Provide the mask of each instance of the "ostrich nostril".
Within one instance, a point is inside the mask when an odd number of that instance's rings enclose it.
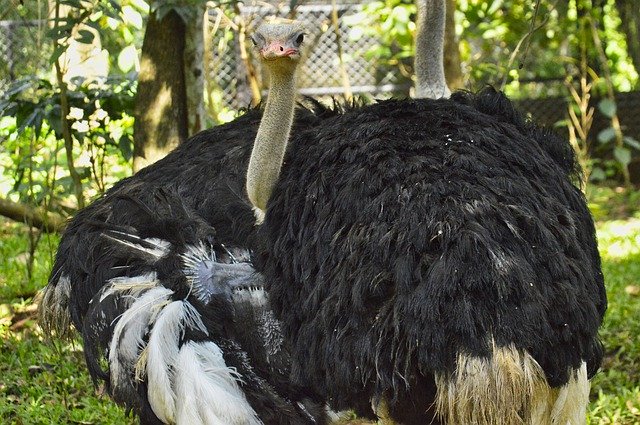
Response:
[[[280,46],[280,51],[284,51],[284,50],[283,46]]]

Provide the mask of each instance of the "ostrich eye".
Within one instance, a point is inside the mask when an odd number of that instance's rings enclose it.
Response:
[[[254,46],[257,46],[258,45],[258,41],[256,37],[252,36],[250,37],[252,42]]]
[[[302,32],[301,35],[300,33],[296,39],[296,42],[299,46],[304,40],[304,35]]]

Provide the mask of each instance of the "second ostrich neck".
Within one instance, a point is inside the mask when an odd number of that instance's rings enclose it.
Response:
[[[417,82],[416,87],[416,98],[437,98],[450,96],[450,91],[446,83],[444,71],[444,38],[446,14],[446,0],[416,0],[418,18],[415,45],[415,70]]]
[[[271,70],[270,77],[270,90],[262,118],[256,137],[250,160],[247,177],[247,190],[250,201],[259,211],[255,211],[259,221],[266,208],[272,190],[278,178],[286,149],[294,117],[294,112],[296,91],[295,70]]]

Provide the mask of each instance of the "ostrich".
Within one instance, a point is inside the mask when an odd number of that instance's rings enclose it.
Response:
[[[256,241],[257,270],[262,273],[275,316],[282,320],[284,337],[291,346],[291,380],[328,399],[335,409],[374,405],[379,417],[403,423],[579,423],[587,403],[588,379],[599,366],[602,354],[596,333],[607,305],[592,221],[580,190],[573,183],[578,172],[570,145],[522,118],[505,97],[489,89],[476,94],[456,93],[450,99],[390,100],[324,119],[309,129],[277,132],[272,146],[285,150],[284,162],[271,167],[282,173],[263,182],[261,171],[256,172],[259,195],[247,188],[257,213],[265,211]]]
[[[50,333],[66,334],[71,322],[80,330],[89,302],[109,278],[118,276],[118,271],[103,270],[98,273],[93,259],[100,256],[107,248],[107,241],[101,237],[101,230],[95,223],[109,223],[128,226],[135,229],[139,221],[134,215],[113,213],[113,204],[121,196],[144,200],[151,210],[155,198],[148,196],[160,188],[173,187],[185,204],[214,228],[219,242],[228,245],[249,247],[256,230],[254,212],[245,190],[245,183],[247,166],[262,114],[261,109],[250,109],[232,122],[199,133],[178,147],[164,158],[114,185],[106,194],[78,213],[68,225],[61,240],[46,290],[47,298],[43,327]],[[309,97],[295,108],[291,131],[295,133],[314,126],[326,118],[341,113],[341,107],[327,108]]]
[[[281,173],[271,193],[261,234],[257,268],[264,276],[272,307],[291,345],[293,381],[309,383],[337,409],[363,405],[372,399],[379,415],[406,424],[440,421],[453,424],[583,423],[588,398],[589,380],[599,366],[603,352],[596,334],[607,306],[593,222],[580,189],[573,184],[578,171],[569,143],[521,118],[507,99],[490,89],[477,94],[455,93],[451,99],[386,101],[335,117],[311,131],[293,135]]]
[[[417,93],[442,99],[388,100],[327,119],[312,129],[268,140],[273,150],[287,150],[279,176],[260,177],[265,193],[258,199],[268,199],[258,242],[256,269],[263,274],[272,307],[291,346],[292,380],[308,384],[337,410],[372,403],[382,420],[407,424],[441,423],[460,424],[584,424],[590,379],[601,363],[602,349],[597,333],[606,309],[606,297],[592,218],[577,182],[580,171],[568,142],[524,119],[505,96],[488,88],[476,94],[457,92],[448,99],[446,85],[440,84],[439,90],[422,90]],[[444,7],[434,19],[444,19]]]
[[[135,217],[112,215],[112,204],[119,196],[146,199],[150,206],[154,200],[147,195],[166,186],[175,187],[183,201],[215,229],[219,243],[250,247],[255,236],[255,213],[259,222],[266,203],[254,200],[253,213],[245,187],[247,166],[261,115],[259,109],[252,109],[232,122],[200,133],[178,147],[164,158],[114,185],[105,195],[77,214],[67,227],[59,246],[52,272],[45,293],[47,295],[42,324],[47,333],[67,334],[71,322],[80,330],[89,302],[109,278],[118,277],[118,272],[106,270],[96,274],[93,258],[100,256],[106,241],[100,237],[101,230],[92,225],[96,222],[108,222],[135,227]],[[417,93],[422,97],[428,93],[447,93],[441,60],[434,65],[427,58],[441,58],[437,43],[428,41],[435,38],[426,29],[443,32],[433,18],[419,20],[416,58],[417,80]],[[305,106],[299,106],[295,112],[295,119],[291,130],[294,134],[313,127],[343,111],[343,107],[336,104],[332,110],[308,98]],[[429,3],[419,6],[424,0],[418,0],[419,10],[423,12],[437,6]],[[282,162],[277,158],[274,163]]]
[[[105,381],[112,399],[136,411],[142,423],[323,424],[327,420],[321,399],[303,385],[296,385],[288,380],[290,360],[279,326],[268,306],[261,276],[253,271],[246,248],[229,247],[222,243],[213,227],[183,200],[179,185],[152,186],[142,177],[118,186],[75,218],[67,232],[85,232],[83,266],[77,273],[86,273],[86,285],[70,287],[73,277],[64,276],[45,289],[41,309],[45,328],[58,327],[56,314],[68,309],[76,328],[82,332],[89,371],[94,379]],[[294,121],[294,79],[304,39],[304,29],[298,22],[289,21],[262,25],[253,36],[263,64],[269,71],[272,89],[256,137],[257,151],[263,137],[270,137],[276,117],[290,130]],[[281,105],[285,105],[287,112],[283,122]],[[57,260],[66,252],[61,245]],[[106,361],[109,370],[102,370]],[[64,292],[72,296],[65,300]]]

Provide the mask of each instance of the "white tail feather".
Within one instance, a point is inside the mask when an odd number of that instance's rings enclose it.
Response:
[[[240,377],[234,369],[227,366],[225,362],[220,348],[212,342],[204,342],[200,343],[188,342],[181,347],[176,365],[176,394],[177,398],[176,419],[176,424],[205,424],[256,425],[261,423],[255,412],[247,401],[238,384]]]
[[[149,254],[157,259],[159,259],[166,255],[171,250],[171,243],[162,239],[154,238],[148,238],[144,239],[134,234],[129,234],[124,232],[112,231],[111,234],[120,234],[127,237],[129,239],[134,239],[140,241],[140,243],[145,243],[153,245],[152,247],[147,247],[129,240],[119,239],[109,234],[103,234],[103,236],[121,244],[137,250],[143,253]]]
[[[584,424],[589,390],[585,362],[578,370],[573,370],[568,383],[561,388],[552,388],[548,385],[542,368],[529,353],[517,349],[512,345],[498,348],[492,340],[493,352],[491,358],[482,358],[459,354],[455,373],[451,376],[436,374],[437,394],[437,413],[445,423],[488,425],[496,424],[557,425],[573,425]]]
[[[172,291],[162,286],[149,290],[137,299],[120,317],[114,329],[109,350],[109,362],[111,383],[114,388],[122,384],[122,380],[128,373],[122,373],[122,367],[133,369],[137,361],[139,352],[143,347],[143,338],[147,328],[153,320],[158,311],[167,301]]]
[[[62,337],[70,336],[71,330],[71,322],[69,308],[71,285],[70,279],[65,274],[59,278],[55,285],[49,284],[41,291],[41,297],[38,310],[41,324],[46,332],[52,333],[56,333]]]
[[[130,295],[136,298],[143,292],[159,285],[158,282],[156,272],[151,272],[140,276],[126,277],[117,277],[108,281],[108,284],[103,291],[100,297],[100,303],[109,296],[117,292],[129,292]]]
[[[151,330],[146,352],[147,363],[141,367],[146,367],[146,373],[148,377],[148,398],[153,411],[160,420],[169,423],[175,422],[176,395],[174,389],[174,367],[176,363],[179,351],[179,341],[187,326],[206,333],[206,329],[198,313],[190,303],[182,301],[174,301],[163,308],[156,320],[153,329]]]

